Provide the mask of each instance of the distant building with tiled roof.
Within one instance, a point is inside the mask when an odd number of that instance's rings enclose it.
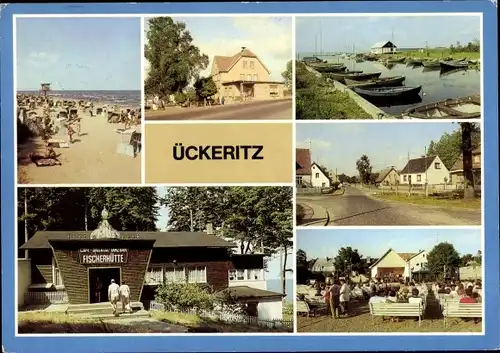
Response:
[[[421,274],[427,270],[427,259],[428,251],[422,250],[416,253],[399,253],[391,248],[376,261],[370,265],[371,278],[400,277],[410,280],[417,274]]]
[[[450,172],[438,156],[424,156],[422,157],[409,160],[405,166],[400,172],[400,184],[425,185],[426,183],[429,185],[435,185],[448,183],[450,179]]]
[[[311,168],[311,158],[310,149],[296,148],[296,183],[299,187],[299,185],[307,185],[307,186],[311,185],[311,177],[312,173]]]
[[[393,167],[386,168],[380,171],[377,178],[375,182],[375,184],[388,186],[386,185],[394,185],[399,184],[399,179],[400,177],[398,171],[392,166]]]
[[[270,71],[257,55],[247,48],[243,46],[240,51],[232,56],[214,56],[212,64],[211,75],[217,87],[218,91],[214,98],[219,99],[224,98],[225,102],[232,102],[252,100],[261,100],[283,98],[285,85],[284,82],[274,81],[270,80]]]
[[[461,154],[457,159],[450,170],[450,175],[452,185],[464,185],[463,160],[463,155]],[[481,150],[482,149],[478,148],[472,151],[472,167],[474,186],[479,187],[481,184]]]
[[[385,40],[387,41],[381,41],[377,42],[371,47],[370,52],[374,54],[379,54],[392,53],[397,51],[397,47],[390,41]]]

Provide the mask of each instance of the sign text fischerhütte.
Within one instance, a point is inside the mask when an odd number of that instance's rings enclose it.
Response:
[[[182,143],[176,143],[173,147],[173,158],[176,160],[181,160],[185,159],[190,160],[264,160],[262,153],[264,147],[261,145],[221,145],[193,146],[195,145],[187,146],[183,146]]]

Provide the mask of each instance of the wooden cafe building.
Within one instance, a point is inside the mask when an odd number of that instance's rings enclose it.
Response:
[[[130,286],[132,302],[146,302],[154,300],[156,286],[165,281],[183,281],[206,284],[215,291],[221,291],[231,287],[245,293],[255,301],[275,299],[281,301],[283,294],[269,291],[264,287],[256,285],[265,281],[264,259],[262,254],[239,255],[233,253],[232,249],[235,245],[215,235],[211,231],[203,232],[140,232],[115,230],[108,221],[108,213],[103,209],[101,224],[93,231],[38,231],[19,249],[28,251],[28,259],[19,259],[18,268],[18,306],[65,303],[70,304],[84,304],[107,301],[107,289],[112,279],[119,284],[125,282]],[[244,274],[241,278],[233,273]]]

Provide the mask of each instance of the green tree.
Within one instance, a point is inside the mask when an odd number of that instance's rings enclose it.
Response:
[[[18,236],[19,244],[23,244],[28,239],[32,237],[37,231],[50,230],[61,231],[92,230],[96,228],[101,220],[101,213],[104,206],[109,211],[110,215],[109,221],[113,227],[120,231],[156,231],[159,198],[155,188],[145,187],[130,187],[124,188],[114,187],[108,188],[58,187],[45,187],[43,188],[18,188]]]
[[[290,61],[287,63],[286,70],[281,74],[283,78],[284,78],[286,87],[291,91],[292,89],[293,84],[292,83],[292,71],[293,61]]]
[[[427,151],[427,156],[439,156],[443,163],[448,169],[452,168],[454,164],[460,156],[462,152],[462,132],[460,128],[450,133],[444,133],[438,141],[430,141]],[[471,131],[471,140],[473,149],[481,147],[481,133],[479,125],[473,123],[473,127]]]
[[[448,277],[450,274],[454,273],[454,269],[458,268],[460,266],[461,260],[460,256],[451,243],[442,242],[434,247],[429,253],[427,257],[427,262],[428,268],[431,273],[435,275],[440,275],[444,278]]]
[[[372,173],[372,168],[370,160],[368,156],[366,155],[362,155],[356,162],[356,168],[358,171],[361,183],[368,184],[370,180],[370,176]]]
[[[476,254],[473,258],[474,261],[480,265],[482,264],[482,251],[480,250],[478,250]]]
[[[477,134],[477,125],[470,123],[460,123],[461,127],[461,152],[463,157],[463,161],[464,189],[464,199],[472,199],[475,197],[474,180],[472,158],[472,153],[474,146],[473,139],[473,135],[475,131]]]
[[[361,255],[359,254],[357,249],[353,249],[350,247],[343,247],[338,251],[338,255],[334,259],[335,271],[341,276],[348,277],[351,275],[352,271],[356,271],[360,273],[364,273],[364,262]]]
[[[379,173],[371,173],[370,176],[370,182],[371,184],[375,184],[377,179],[378,179],[379,175]]]
[[[178,92],[182,92],[193,80],[197,79],[199,72],[207,68],[209,61],[208,56],[200,52],[199,48],[192,44],[193,39],[184,22],[176,22],[170,17],[156,17],[148,21],[149,27],[146,34],[147,42],[145,46],[145,56],[149,63],[149,71],[145,83],[145,88],[146,94],[157,94],[164,98],[173,93]]]
[[[467,255],[463,255],[460,260],[460,266],[462,267],[467,266],[467,264],[471,261],[473,261],[474,257],[472,254],[465,254]]]
[[[307,256],[306,252],[304,250],[300,249],[298,249],[296,253],[296,264],[297,268],[303,267],[301,268],[306,268],[308,267]]]
[[[287,257],[292,249],[293,227],[293,189],[289,187],[179,187],[168,189],[164,202],[169,210],[169,221],[168,228],[173,231],[192,230],[203,231],[210,222],[222,237],[233,240],[239,247],[239,252],[243,254],[250,253],[257,250],[261,250],[268,256],[282,253],[284,258],[282,271],[284,280],[286,279],[285,273],[290,271],[287,267]]]
[[[197,95],[200,99],[205,100],[210,97],[214,95],[218,92],[217,87],[212,77],[203,77],[205,78],[200,78],[196,81],[194,85],[195,91]]]

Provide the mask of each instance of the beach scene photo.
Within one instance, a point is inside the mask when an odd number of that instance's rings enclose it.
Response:
[[[145,83],[146,103],[145,108],[146,120],[156,121],[177,120],[236,120],[293,119],[292,94],[292,17],[251,16],[206,17],[158,17],[145,19]]]
[[[451,332],[483,332],[484,305],[483,300],[482,234],[480,229],[436,229],[353,230],[297,230],[297,268],[296,307],[298,332],[416,332]]]
[[[296,21],[296,119],[479,119],[481,114],[481,19],[479,15],[457,14],[453,15],[344,16],[320,17],[298,17]]]
[[[423,123],[409,122],[395,122],[390,124],[368,123],[342,124],[318,123],[297,123],[296,144],[297,226],[303,226],[435,226],[482,225],[482,170],[481,125],[476,123],[428,122]]]
[[[20,18],[16,20],[16,70],[17,172],[17,183],[24,184],[141,183],[141,77],[140,18],[73,18]]]

